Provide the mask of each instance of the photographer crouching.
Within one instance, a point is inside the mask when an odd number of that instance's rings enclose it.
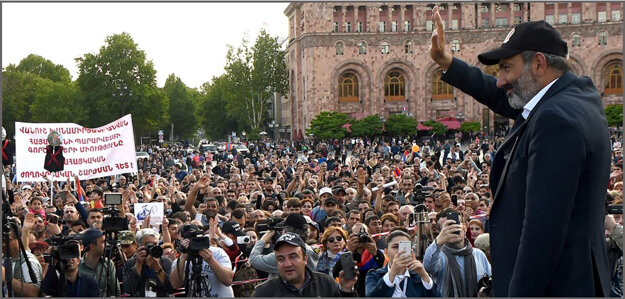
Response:
[[[80,250],[79,241],[75,238],[69,237],[50,241],[53,246],[53,251],[51,255],[51,262],[46,273],[41,286],[41,290],[45,295],[55,297],[100,297],[100,289],[95,278],[79,271],[80,259],[81,254]],[[75,235],[81,239],[83,235]]]
[[[137,231],[136,236],[136,241],[139,247],[133,257],[126,262],[126,267],[128,275],[125,275],[123,285],[125,293],[130,294],[131,297],[166,297],[173,292],[169,277],[172,267],[172,261],[167,257],[162,256],[163,249],[158,245],[160,234],[150,227]]]
[[[205,228],[190,224],[180,228],[180,234],[183,239],[180,244],[182,254],[173,264],[172,271],[170,276],[172,288],[179,288],[184,286],[187,297],[235,297],[231,286],[233,279],[232,265],[229,257],[223,249],[215,246],[211,246],[210,237],[204,235]],[[210,220],[214,226],[215,220],[214,218]]]

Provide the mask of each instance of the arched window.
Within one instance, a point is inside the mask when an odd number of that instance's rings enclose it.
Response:
[[[460,52],[460,41],[457,39],[453,39],[451,43],[451,51],[454,53],[456,53]]]
[[[341,41],[337,42],[336,47],[336,55],[343,55],[344,53],[344,46],[343,42],[339,42]]]
[[[577,47],[581,46],[581,36],[579,34],[575,33],[571,36],[571,46],[573,47]]]
[[[411,40],[407,40],[405,43],[405,53],[413,53],[413,45]]]
[[[434,73],[432,77],[432,99],[438,100],[451,99],[453,98],[453,90],[452,86],[446,83],[441,80],[442,70],[439,70]]]
[[[352,73],[343,73],[339,79],[339,102],[359,102],[359,97],[358,86],[359,86],[357,77]]]
[[[365,42],[363,41],[362,41],[358,43],[358,53],[361,54],[366,54],[367,52],[367,47]]]
[[[604,94],[617,94],[622,95],[623,91],[622,86],[623,73],[622,62],[615,62],[607,66],[604,73],[604,81],[605,83]]]
[[[385,101],[402,101],[406,99],[405,86],[405,81],[403,75],[398,71],[392,71],[387,74],[385,81]]]
[[[598,33],[598,45],[607,45],[607,33],[603,31]]]
[[[381,43],[381,50],[382,54],[388,54],[390,50],[390,46],[388,42],[385,41]]]

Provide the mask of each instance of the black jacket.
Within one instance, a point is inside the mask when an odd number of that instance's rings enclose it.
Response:
[[[127,275],[124,275],[123,288],[123,293],[130,294],[131,297],[145,297],[145,290],[146,282],[150,279],[156,281],[156,292],[158,297],[166,297],[174,291],[171,285],[169,276],[172,268],[172,261],[166,257],[161,257],[160,261],[165,277],[164,283],[160,283],[155,272],[149,269],[147,265],[144,264],[142,269],[141,276],[137,275],[136,270],[135,272],[136,257],[132,257],[126,262],[125,266]]]
[[[310,270],[310,268],[306,267],[307,282],[306,282],[301,291],[294,289],[294,287],[286,284],[285,283],[280,276],[275,277],[256,287],[253,294],[253,297],[353,297],[357,296],[357,292],[348,293],[340,291],[338,284],[328,275]]]

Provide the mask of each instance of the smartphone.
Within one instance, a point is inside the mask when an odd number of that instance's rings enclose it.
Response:
[[[454,212],[448,212],[446,216],[447,220],[453,220],[457,223],[455,224],[460,224],[459,215],[458,213]],[[455,232],[455,234],[459,235],[461,233],[459,232]]]
[[[399,241],[399,244],[398,251],[405,251],[405,254],[411,254],[412,250],[411,243],[410,241]]]
[[[456,206],[458,205],[458,195],[454,194],[451,195],[451,200],[453,205]]]
[[[344,273],[344,278],[348,280],[354,279],[356,276],[356,272],[354,268],[355,264],[354,260],[353,259],[352,253],[348,251],[346,251],[340,255],[340,260]]]
[[[48,213],[46,216],[46,221],[54,224],[58,224],[59,216],[55,214],[51,213]]]
[[[44,262],[48,264],[50,264],[52,261],[51,255],[47,253],[44,253],[43,256]]]

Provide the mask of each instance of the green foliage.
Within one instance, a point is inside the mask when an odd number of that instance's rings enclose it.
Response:
[[[229,83],[225,75],[219,77],[213,78],[212,82],[203,84],[199,104],[198,114],[201,120],[201,124],[207,137],[211,139],[220,139],[225,137],[233,131],[237,131],[237,120],[226,113],[226,101],[228,97],[228,91],[227,87]]]
[[[447,126],[433,120],[429,120],[422,123],[426,126],[432,127],[431,131],[435,133],[435,134],[444,135],[448,130]]]
[[[481,129],[481,124],[479,121],[476,121],[472,122],[462,122],[460,130],[463,132],[479,132]]]
[[[374,115],[368,116],[360,120],[353,120],[351,123],[352,136],[373,136],[382,133],[383,124],[378,114]]]
[[[76,59],[79,71],[77,82],[83,93],[86,105],[83,107],[87,114],[85,125],[92,127],[98,127],[110,122],[128,113],[132,113],[135,137],[155,135],[158,129],[168,127],[168,118],[169,102],[165,93],[156,86],[156,72],[151,61],[146,60],[145,52],[141,50],[128,33],[122,33],[106,37],[105,44],[96,55],[89,53]]]
[[[174,124],[174,134],[184,139],[188,139],[194,135],[196,131],[198,122],[195,113],[195,108],[192,90],[185,85],[181,80],[173,74],[170,74],[164,85],[163,90],[169,99],[169,110],[170,122]]]
[[[31,54],[22,60],[17,66],[10,65],[2,72],[3,120],[3,125],[7,130],[8,137],[14,135],[14,121],[29,122],[81,122],[84,118],[82,98],[80,91],[70,78],[69,71],[60,65],[56,65],[43,57]]]
[[[609,126],[614,126],[618,127],[622,126],[623,122],[623,107],[622,103],[617,105],[608,105],[604,110],[608,123]]]
[[[350,117],[347,114],[334,111],[323,111],[317,115],[311,122],[310,128],[306,132],[306,134],[314,134],[315,138],[324,139],[344,138],[346,134],[346,130],[342,126],[346,123],[350,121]]]
[[[408,117],[404,114],[396,114],[391,116],[386,120],[385,125],[386,132],[391,135],[409,135],[416,134],[417,121],[413,117]]]
[[[266,110],[274,91],[284,95],[288,87],[288,74],[285,62],[285,52],[281,48],[277,37],[272,37],[262,29],[252,49],[245,38],[241,45],[237,48],[230,46],[226,56],[225,76],[228,82],[223,86],[228,90],[225,94],[227,116],[236,119],[245,127],[255,129],[260,128],[265,121]]]

